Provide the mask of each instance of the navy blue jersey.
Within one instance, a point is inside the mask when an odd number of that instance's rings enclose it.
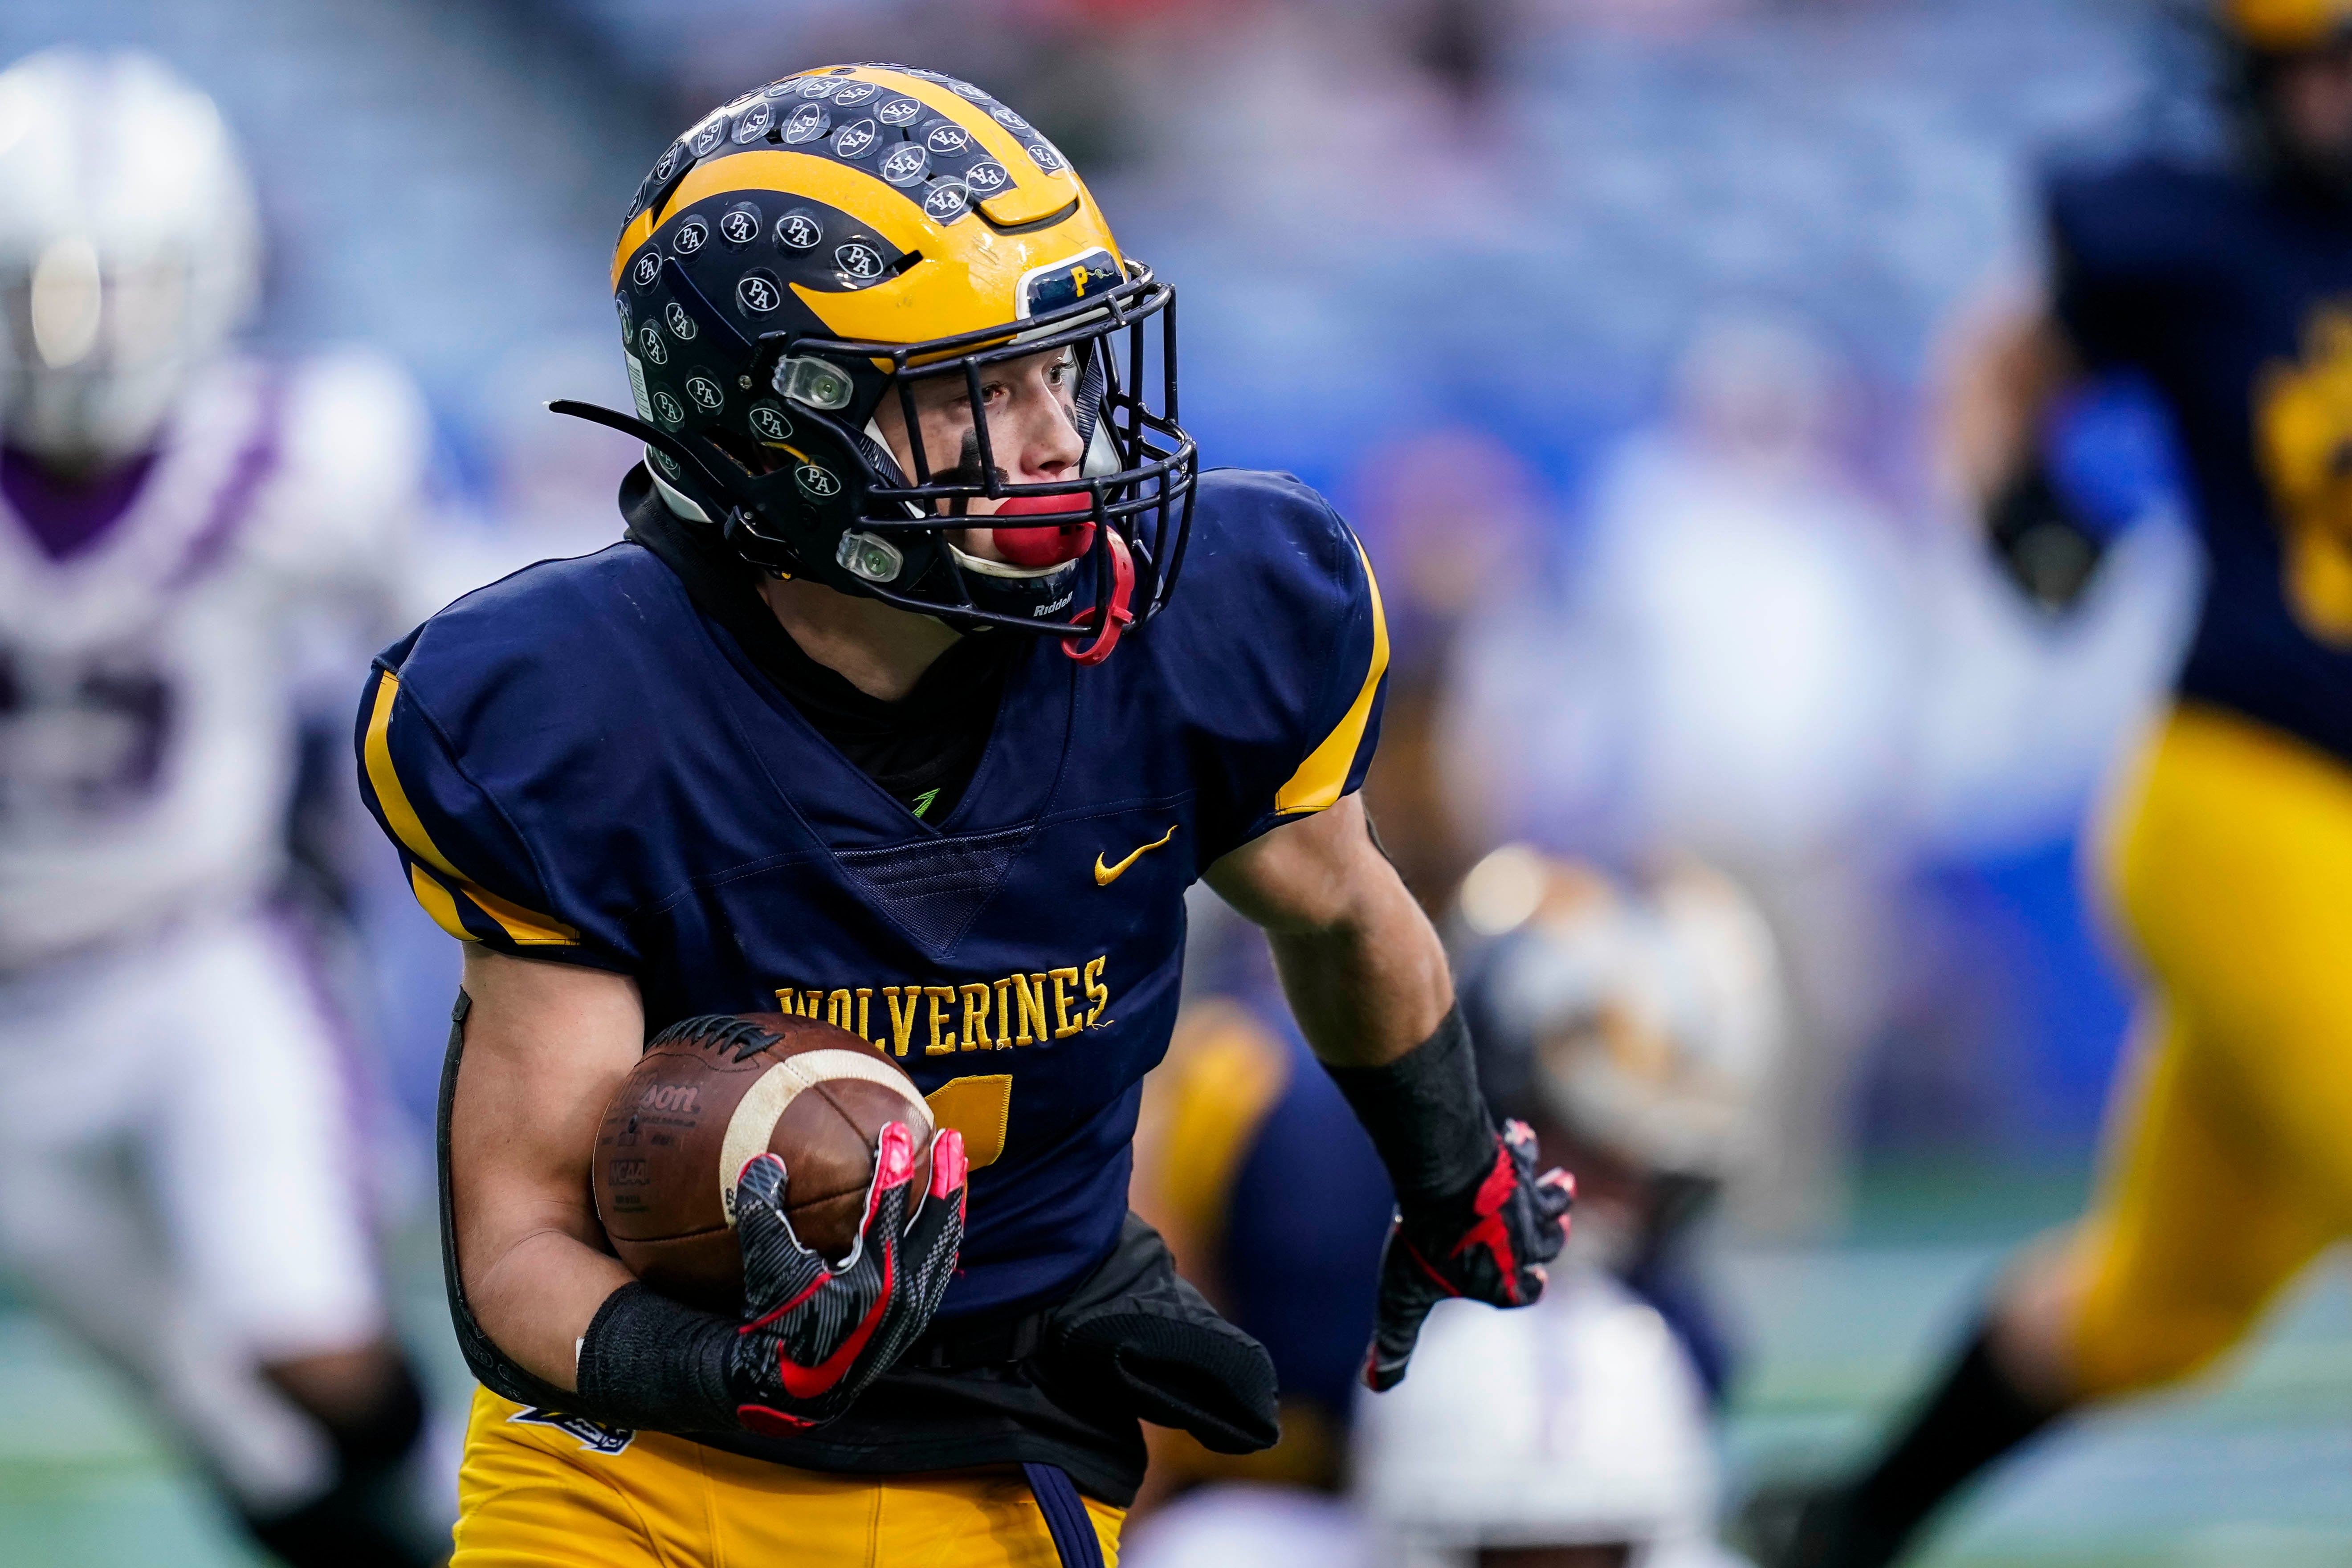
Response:
[[[635,978],[650,1032],[688,1015],[782,1009],[842,1024],[902,1065],[968,1144],[975,1168],[963,1264],[941,1310],[962,1314],[1055,1293],[1109,1251],[1123,1221],[1139,1079],[1164,1054],[1176,1008],[1187,887],[1217,858],[1288,818],[1327,807],[1360,784],[1377,734],[1388,648],[1378,592],[1358,542],[1321,498],[1289,477],[1222,470],[1202,477],[1182,584],[1168,607],[1100,667],[1082,668],[1038,638],[1013,658],[989,747],[951,816],[922,822],[824,742],[725,631],[698,613],[671,569],[635,543],[530,567],[448,607],[381,657],[359,715],[362,784],[425,907],[451,933],[510,954],[596,966]]]
[[[2196,517],[2210,559],[2200,622],[2177,688],[2182,696],[2231,709],[2352,760],[2352,477],[2343,455],[2352,449],[2352,209],[2326,206],[2228,173],[2148,160],[2053,182],[2049,205],[2057,253],[2057,316],[2093,370],[2130,368],[2147,375],[2169,405],[2184,453]]]

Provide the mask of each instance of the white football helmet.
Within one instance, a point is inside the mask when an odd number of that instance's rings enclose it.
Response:
[[[1558,1269],[1541,1300],[1526,1310],[1498,1312],[1475,1302],[1440,1301],[1425,1325],[1410,1378],[1386,1394],[1359,1397],[1354,1484],[1379,1568],[1473,1568],[1482,1550],[1625,1545],[1634,1568],[1743,1568],[1714,1538],[1720,1474],[1698,1383],[1672,1331],[1656,1312],[1595,1269]]]
[[[1754,1151],[1757,1100],[1786,1047],[1786,1004],[1775,944],[1762,915],[1731,880],[1696,862],[1680,862],[1638,887],[1623,887],[1590,867],[1511,845],[1488,855],[1465,879],[1456,908],[1457,932],[1473,960],[1466,973],[1485,1046],[1525,1053],[1525,1089],[1572,1130],[1649,1172],[1722,1180],[1735,1173]],[[1496,1068],[1492,1087],[1507,1089],[1513,1076]]]
[[[98,55],[65,47],[29,56],[0,74],[0,424],[9,443],[65,468],[102,467],[151,447],[191,374],[216,353],[256,300],[260,234],[252,188],[227,128],[212,100],[158,61],[140,54]]]

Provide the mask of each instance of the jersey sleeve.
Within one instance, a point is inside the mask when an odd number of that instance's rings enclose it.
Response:
[[[380,661],[364,689],[357,724],[360,784],[368,806],[402,858],[409,887],[425,911],[450,935],[517,956],[555,960],[627,973],[635,969],[635,955],[618,922],[562,895],[509,813],[471,778],[457,750],[390,665]]]
[[[1376,748],[1386,689],[1390,646],[1378,582],[1361,543],[1322,498],[1287,476],[1255,476],[1251,484],[1255,495],[1234,534],[1247,539],[1245,572],[1228,569],[1219,641],[1245,627],[1246,665],[1223,682],[1234,731],[1227,739],[1223,843],[1211,847],[1219,854],[1290,820],[1328,808],[1361,786]]]

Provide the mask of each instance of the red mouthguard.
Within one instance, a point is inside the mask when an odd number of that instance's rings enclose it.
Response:
[[[1005,500],[989,520],[997,549],[1010,563],[1029,569],[1072,562],[1085,555],[1093,543],[1097,526],[1091,518],[1092,498],[1083,493],[1014,497]],[[1010,517],[1073,515],[1080,519],[1051,526],[1007,527],[996,521]]]

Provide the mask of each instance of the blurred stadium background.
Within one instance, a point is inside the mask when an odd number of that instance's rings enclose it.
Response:
[[[1716,1265],[1744,1358],[1726,1439],[1734,1489],[1845,1453],[1916,1378],[2009,1246],[2075,1211],[2125,1019],[2121,984],[2077,887],[2078,828],[2116,744],[2163,682],[2194,584],[2194,557],[2171,515],[2164,433],[2126,385],[2073,413],[2061,444],[2070,485],[2124,536],[2084,618],[2044,624],[2000,584],[1937,481],[1928,439],[1939,363],[1974,310],[2032,278],[2033,172],[2044,159],[2141,140],[2206,136],[2194,35],[2153,0],[13,0],[0,10],[0,60],[58,42],[152,49],[217,97],[256,166],[271,258],[258,342],[289,353],[357,342],[406,367],[432,416],[434,491],[419,596],[434,605],[528,560],[605,543],[626,445],[539,411],[558,394],[626,405],[603,279],[614,222],[649,159],[710,103],[808,63],[882,57],[953,68],[1021,105],[1085,171],[1126,242],[1181,290],[1186,416],[1212,462],[1291,469],[1331,495],[1365,533],[1387,588],[1397,655],[1373,804],[1391,848],[1433,909],[1487,850],[1518,840],[1622,867],[1668,848],[1700,852],[1740,879],[1773,924],[1790,983],[1794,1044],[1767,1110],[1772,1156],[1732,1198]],[[1937,1563],[2352,1563],[2352,1290],[2323,1270],[2246,1360],[2199,1391],[2100,1418],[2044,1446],[1981,1491],[1930,1559]],[[0,1562],[79,1564],[245,1561],[104,1371],[26,1312],[0,1306]],[[369,989],[356,1003],[387,1102],[380,1154],[406,1329],[456,1411],[465,1384],[439,1299],[425,1146],[455,960],[368,843]]]

